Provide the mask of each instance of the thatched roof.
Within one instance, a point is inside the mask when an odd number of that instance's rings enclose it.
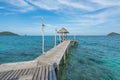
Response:
[[[66,30],[68,29],[63,28],[61,29],[56,33],[70,33]]]

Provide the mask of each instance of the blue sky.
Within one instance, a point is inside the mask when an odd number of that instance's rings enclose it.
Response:
[[[48,35],[53,35],[55,31],[55,29],[59,29],[63,27],[64,27],[69,30],[71,35],[105,35],[108,33],[112,32],[116,32],[120,33],[120,0],[0,0],[0,32],[3,31],[9,31],[17,33],[23,35],[27,34],[28,35],[41,35],[41,19],[40,21],[41,16],[44,17],[44,22],[46,26],[45,29],[45,34]]]

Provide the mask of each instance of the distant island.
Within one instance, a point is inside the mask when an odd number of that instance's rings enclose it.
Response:
[[[5,32],[0,32],[0,36],[20,36],[18,34],[7,31],[3,31]]]
[[[120,34],[115,32],[112,32],[107,35],[109,36],[120,36]]]

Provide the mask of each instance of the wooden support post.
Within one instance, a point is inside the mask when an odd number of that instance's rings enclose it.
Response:
[[[60,65],[57,65],[57,71],[56,72],[57,76],[57,80],[60,80]]]
[[[67,55],[69,51],[69,46],[67,49]]]
[[[66,64],[66,52],[64,55],[64,64]]]
[[[78,42],[76,41],[72,42],[74,43],[74,47],[77,47],[78,46]]]
[[[60,66],[58,64],[57,67],[57,71],[59,71]]]
[[[67,56],[68,55],[70,46],[68,46],[66,52]]]
[[[75,46],[75,40],[74,42],[74,48]]]

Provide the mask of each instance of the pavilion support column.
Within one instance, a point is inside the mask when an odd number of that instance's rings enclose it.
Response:
[[[59,41],[61,44],[61,37],[59,33]]]

